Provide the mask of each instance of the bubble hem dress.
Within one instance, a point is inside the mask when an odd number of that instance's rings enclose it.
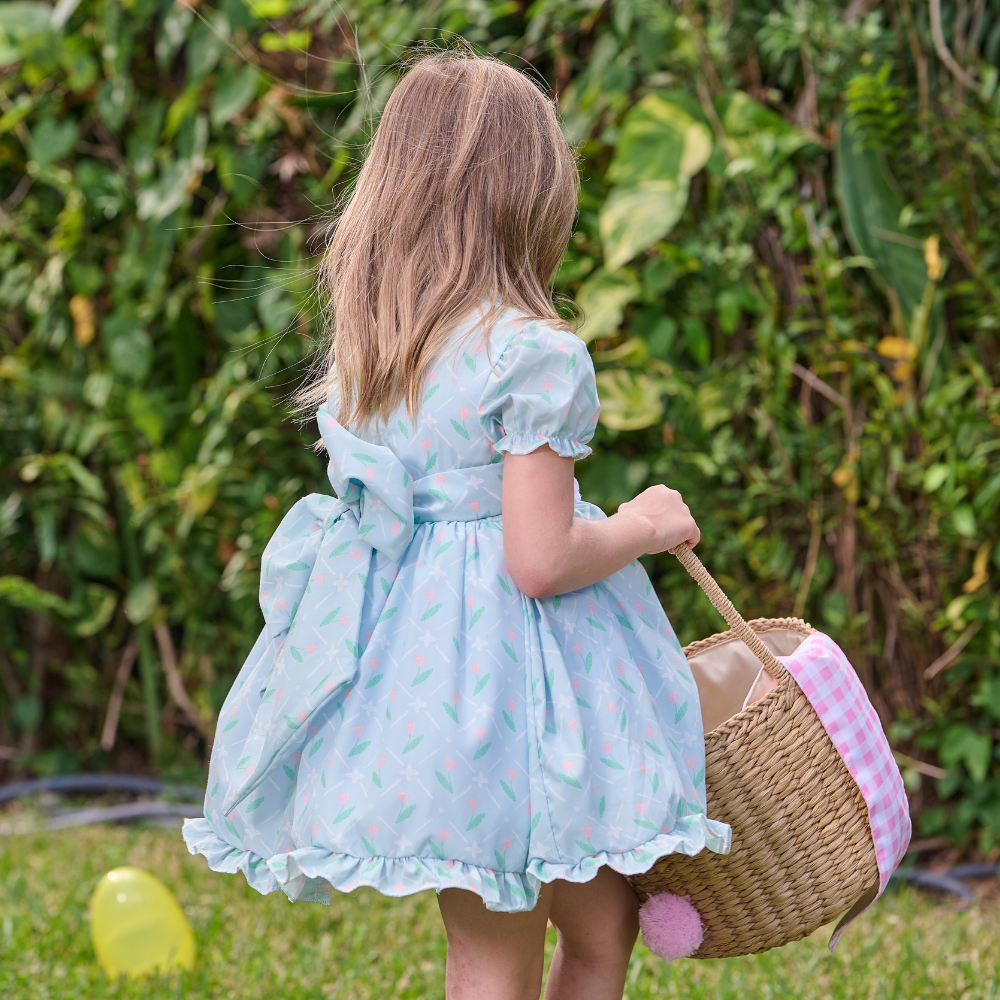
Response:
[[[586,458],[599,412],[593,366],[584,344],[571,334],[507,312],[493,324],[488,342],[467,323],[431,372],[416,421],[401,412],[363,437],[338,424],[329,405],[316,418],[329,454],[329,479],[339,498],[315,493],[300,500],[284,518],[262,557],[260,602],[266,623],[220,712],[203,818],[184,822],[184,841],[217,872],[242,873],[261,894],[281,889],[293,900],[329,902],[332,891],[369,886],[390,897],[453,887],[475,891],[492,911],[530,911],[543,881],[589,881],[603,864],[625,875],[643,872],[666,853],[728,852],[731,830],[705,814],[703,733],[698,693],[684,655],[644,571],[637,563],[588,588],[556,597],[531,600],[519,592],[505,565],[500,512],[503,454],[527,454],[545,443],[564,457]],[[603,519],[601,510],[577,499],[576,517]]]

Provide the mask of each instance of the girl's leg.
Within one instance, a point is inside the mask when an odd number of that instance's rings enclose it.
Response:
[[[546,1000],[618,1000],[622,997],[628,965],[638,932],[638,899],[626,879],[609,868],[603,867],[592,881],[580,884],[559,880],[554,883],[549,915],[557,931],[557,946],[552,959],[545,995]]]
[[[514,914],[490,912],[476,892],[458,889],[444,889],[437,896],[447,935],[446,1000],[539,1000],[544,960],[544,943],[552,886],[542,885],[535,908],[531,912]]]

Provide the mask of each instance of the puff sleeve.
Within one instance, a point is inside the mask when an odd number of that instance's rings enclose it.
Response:
[[[593,363],[584,343],[570,332],[552,328],[540,321],[515,322],[500,356],[494,364],[479,409],[484,430],[496,452],[525,456],[545,444],[561,456],[580,459],[592,453],[587,444],[593,436],[599,415],[599,409]]]

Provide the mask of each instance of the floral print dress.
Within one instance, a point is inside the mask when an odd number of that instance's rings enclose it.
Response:
[[[593,366],[584,344],[572,334],[505,311],[487,337],[471,321],[460,328],[428,376],[420,412],[411,420],[404,408],[370,432],[351,431],[337,422],[330,404],[316,418],[329,455],[329,476],[338,498],[315,493],[299,501],[285,517],[263,556],[260,602],[266,624],[220,711],[203,819],[187,820],[182,831],[191,853],[203,853],[214,871],[242,873],[262,894],[282,888],[290,899],[329,902],[331,891],[370,886],[391,897],[452,886],[475,891],[493,911],[531,910],[543,881],[589,881],[603,864],[626,875],[646,871],[662,854],[729,850],[729,829],[705,813],[703,732],[697,690],[680,646],[643,569],[636,562],[593,586],[560,596],[531,600],[519,592],[504,563],[501,499],[504,454],[525,455],[545,444],[564,457],[585,458],[599,413]],[[603,518],[601,510],[577,499],[576,517]]]

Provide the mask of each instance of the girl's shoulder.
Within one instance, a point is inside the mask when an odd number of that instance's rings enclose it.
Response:
[[[527,317],[514,310],[507,310],[491,328],[489,342],[491,358],[496,373],[505,372],[514,365],[525,364],[532,368],[546,367],[564,368],[567,373],[581,362],[585,362],[582,371],[592,371],[593,367],[586,345],[575,333],[549,320]]]

